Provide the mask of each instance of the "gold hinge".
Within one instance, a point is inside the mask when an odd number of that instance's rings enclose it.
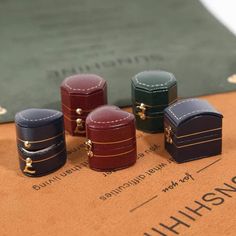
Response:
[[[165,126],[165,134],[166,142],[170,144],[174,143],[173,142],[172,137],[171,137],[173,133],[172,130],[171,126],[167,126],[166,128]]]
[[[145,115],[146,108],[144,103],[142,103],[139,105],[135,107],[138,109],[138,114],[141,119],[144,120],[146,119],[146,113]]]
[[[88,139],[85,143],[85,148],[87,152],[87,154],[89,158],[93,157],[94,153],[93,155],[92,148],[92,141]]]
[[[35,174],[36,172],[36,171],[31,169],[33,168],[32,165],[33,162],[31,158],[26,158],[25,162],[26,162],[25,168],[24,168],[23,172],[31,174]]]
[[[74,133],[81,133],[81,130],[82,132],[84,128],[83,121],[83,120],[79,118],[77,119],[76,120],[76,125],[77,125],[74,131]]]

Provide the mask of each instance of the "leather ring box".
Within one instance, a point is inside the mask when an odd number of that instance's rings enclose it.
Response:
[[[222,150],[222,120],[223,116],[211,105],[207,101],[199,99],[184,99],[172,105],[165,109],[164,115],[165,135],[165,147],[166,149],[176,162],[180,163],[193,160],[216,155],[220,154]]]
[[[107,88],[106,81],[98,75],[90,74],[77,74],[79,75],[74,75],[67,78],[62,82],[61,87],[61,95],[62,109],[64,116],[65,125],[65,129],[72,135],[80,135],[85,136],[85,121],[88,114],[94,109],[102,105],[107,104]]]
[[[136,137],[135,122],[134,115],[122,110],[115,106],[106,105],[98,108],[91,112],[88,116],[86,120],[86,132],[87,138],[86,145],[90,168],[95,170],[102,171],[112,171],[120,169],[126,168],[132,165],[136,162],[137,155],[136,144]]]
[[[16,130],[17,138],[17,145],[19,157],[20,168],[25,175],[34,177],[35,176],[42,176],[52,172],[58,169],[65,164],[67,155],[66,150],[64,128],[63,115],[60,111],[45,109],[28,109],[17,113],[15,117]]]
[[[165,108],[177,100],[177,82],[173,74],[165,71],[143,71],[134,76],[131,81],[132,103],[133,112],[135,115],[136,121],[136,125],[137,129],[150,133],[163,132],[163,112]]]

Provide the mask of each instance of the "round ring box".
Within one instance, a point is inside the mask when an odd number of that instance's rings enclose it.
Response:
[[[64,128],[63,114],[59,111],[47,109],[28,109],[17,113],[15,117],[16,130],[17,140],[17,145],[19,157],[20,168],[25,175],[34,177],[38,176],[42,176],[53,172],[61,167],[65,164],[67,158]]]
[[[177,102],[165,109],[164,114],[165,138],[165,147],[166,149],[176,162],[180,163],[202,158],[217,155],[222,152],[222,120],[223,116],[210,104],[206,101],[201,99],[185,99]]]
[[[136,121],[136,125],[137,129],[147,132],[152,133],[163,132],[163,126],[164,109],[171,104],[177,100],[177,82],[173,74],[165,71],[160,71],[144,71],[139,73],[133,77],[131,81],[132,103],[133,112],[135,115]]]
[[[66,78],[61,85],[61,93],[62,111],[64,116],[65,128],[70,134],[78,136],[80,135],[85,136],[85,121],[88,114],[94,109],[102,105],[107,104],[107,85],[105,80],[99,76],[94,74],[78,74]]]
[[[91,112],[88,116],[86,120],[86,130],[87,140],[85,144],[87,149],[87,153],[89,160],[89,165],[91,169],[99,171],[112,171],[121,169],[126,168],[133,165],[136,161],[137,157],[136,140],[135,120],[133,114],[126,112],[115,106],[106,105],[98,108]]]

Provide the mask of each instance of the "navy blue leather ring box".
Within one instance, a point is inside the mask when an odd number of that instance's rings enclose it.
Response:
[[[177,102],[165,109],[164,114],[165,142],[165,147],[166,149],[176,162],[180,163],[193,160],[216,155],[220,154],[222,151],[222,120],[223,116],[211,105],[207,101],[200,99],[186,99]]]
[[[30,176],[40,176],[45,175],[52,172],[56,170],[65,164],[67,155],[66,154],[66,149],[64,129],[63,115],[60,111],[45,109],[28,109],[20,112],[16,114],[15,119],[17,139],[17,145],[19,157],[20,168],[25,175]]]

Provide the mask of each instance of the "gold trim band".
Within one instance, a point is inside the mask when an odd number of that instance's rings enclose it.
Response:
[[[177,146],[173,141],[173,143],[176,147],[177,148],[183,148],[187,147],[201,144],[206,143],[213,142],[218,140],[222,140],[222,138],[215,138],[217,139],[208,140],[195,143],[191,144],[183,145],[181,146]]]
[[[187,137],[199,134],[210,132],[220,130],[222,130],[222,128],[214,128],[216,129],[212,129],[203,131],[197,132],[190,134],[180,136],[176,136],[176,134],[173,134],[178,138],[180,138]]]
[[[144,117],[147,118],[152,119],[159,118],[163,118],[165,116],[163,115],[161,116],[159,115],[154,117],[146,116]],[[139,117],[139,114],[137,113],[134,114]]]
[[[19,141],[24,142],[29,142],[30,144],[43,142],[48,141],[63,135],[65,133],[63,132],[57,135],[47,139],[39,140],[35,141],[23,140],[19,138],[17,138]]]
[[[167,104],[157,105],[153,106],[145,104],[144,103],[145,107],[147,107],[152,108],[164,106],[168,106],[177,101],[179,99],[176,99],[171,102],[172,103]],[[142,103],[136,102],[134,102],[138,105],[139,105]]]
[[[71,121],[75,121],[76,123],[76,121],[79,117],[79,116],[78,114],[78,118],[74,119],[72,119],[67,116],[63,114],[63,115],[67,120]],[[84,123],[85,122],[82,118],[82,122]]]
[[[100,142],[92,141],[93,144],[113,144],[125,142],[136,138],[134,137],[133,137],[123,140],[111,142]]]
[[[174,133],[172,134],[177,138],[182,138],[192,136],[199,134],[210,132],[220,130],[222,130],[222,127],[218,127],[220,128],[217,128],[206,130],[193,133],[184,135],[178,136]],[[173,127],[169,125],[171,124],[169,123],[164,123],[165,128],[166,127],[170,126],[172,129]]]
[[[62,150],[52,156],[49,157],[44,159],[38,160],[34,161],[36,160],[32,160],[32,163],[37,163],[45,161],[53,158],[64,151],[65,149],[64,147]],[[21,155],[19,155],[20,159],[24,161],[25,162],[26,162],[26,158],[25,160]]]
[[[64,104],[62,103],[62,106],[66,107],[68,110],[70,110],[70,111],[75,111],[76,112],[77,109],[72,109]],[[90,109],[90,110],[84,110],[82,109],[83,112],[91,112],[93,109]],[[95,109],[95,108],[94,108]]]
[[[133,149],[126,152],[121,153],[117,154],[109,155],[98,155],[94,154],[93,157],[111,157],[124,155],[134,151],[135,149],[134,147]]]

